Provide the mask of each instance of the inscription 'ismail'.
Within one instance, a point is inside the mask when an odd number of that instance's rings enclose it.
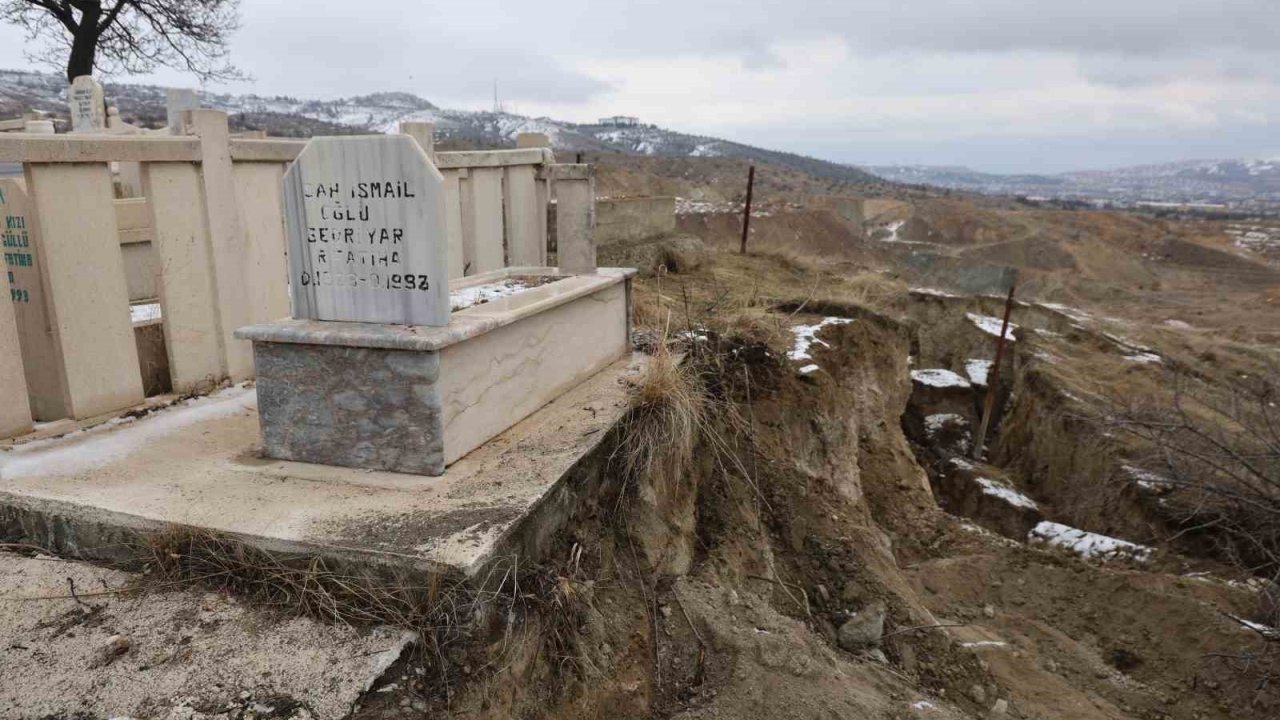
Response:
[[[373,181],[371,182],[358,182],[349,188],[349,199],[385,199],[416,198],[415,194],[407,181]],[[325,184],[303,184],[303,195],[307,198],[336,198],[341,197],[341,184],[336,182]]]

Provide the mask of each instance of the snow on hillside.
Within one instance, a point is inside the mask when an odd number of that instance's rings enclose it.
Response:
[[[784,152],[774,151],[710,137],[685,134],[649,125],[622,127],[562,122],[548,118],[532,118],[510,113],[443,109],[411,93],[385,92],[326,101],[293,97],[201,92],[202,105],[229,113],[236,128],[263,129],[274,135],[304,136],[345,132],[393,132],[402,121],[433,121],[440,136],[492,147],[511,146],[520,132],[545,133],[556,150],[619,152],[647,155],[698,157],[732,157],[777,164],[843,182],[870,183],[879,181],[855,167]],[[38,110],[66,119],[66,84],[61,76],[50,73],[0,70],[0,117],[15,117],[28,110]],[[104,83],[107,101],[118,107],[124,120],[153,127],[164,123],[165,88],[151,85]]]

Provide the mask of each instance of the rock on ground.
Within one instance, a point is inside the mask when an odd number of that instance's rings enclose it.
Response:
[[[58,717],[124,717],[196,720],[213,717],[344,718],[365,688],[398,656],[409,639],[401,631],[381,628],[367,631],[327,625],[281,612],[252,607],[225,595],[192,590],[119,593],[135,576],[75,561],[0,553],[0,717],[8,719]],[[71,598],[72,583],[78,599]]]
[[[844,622],[838,630],[838,642],[841,647],[847,650],[854,651],[879,644],[884,632],[884,627],[886,616],[886,608],[883,602],[874,602]]]

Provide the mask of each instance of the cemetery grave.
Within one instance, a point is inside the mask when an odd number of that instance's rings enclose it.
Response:
[[[226,532],[263,547],[355,561],[400,562],[472,574],[501,552],[535,554],[603,465],[593,455],[628,405],[623,380],[640,372],[645,360],[630,351],[630,283],[634,270],[595,267],[592,177],[587,166],[557,165],[545,148],[436,154],[424,124],[407,124],[401,135],[318,138],[305,142],[231,137],[222,113],[189,108],[191,98],[175,93],[171,127],[151,134],[96,123],[91,84],[81,83],[85,94],[78,132],[43,141],[29,134],[0,136],[0,159],[25,163],[25,177],[0,188],[30,258],[7,278],[25,302],[0,315],[0,350],[9,360],[0,390],[6,397],[0,472],[0,527],[7,536],[89,556],[119,553],[120,539],[175,524]],[[557,265],[548,264],[547,206],[556,197]],[[129,176],[135,177],[138,197],[112,197]],[[65,198],[74,191],[80,211],[65,213]]]

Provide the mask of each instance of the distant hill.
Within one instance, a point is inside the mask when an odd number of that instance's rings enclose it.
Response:
[[[840,182],[878,184],[883,182],[858,168],[791,153],[770,150],[710,137],[690,135],[648,125],[621,127],[577,124],[514,114],[443,109],[416,95],[398,92],[384,92],[333,100],[312,100],[292,97],[201,93],[202,105],[228,112],[234,128],[261,129],[280,136],[395,131],[400,122],[417,120],[434,122],[441,137],[479,147],[511,147],[520,132],[546,132],[555,149],[683,157],[731,157],[781,165]],[[37,110],[67,117],[66,84],[62,77],[49,73],[0,70],[0,117],[14,117],[27,110]],[[104,83],[105,95],[127,121],[150,126],[163,125],[165,88],[153,85]]]
[[[900,183],[919,184],[990,194],[1036,196],[1060,199],[1077,199],[1131,206],[1145,204],[1224,204],[1236,209],[1273,209],[1280,205],[1280,159],[1267,160],[1207,160],[1178,162],[1101,171],[1074,172],[1048,175],[1003,175],[978,172],[964,167],[942,166],[882,166],[864,168],[877,176]]]

